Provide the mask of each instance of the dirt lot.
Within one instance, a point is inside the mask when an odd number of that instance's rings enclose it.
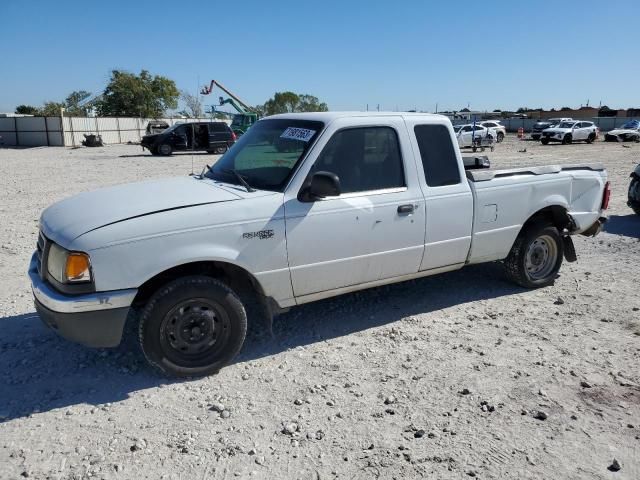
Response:
[[[43,327],[34,312],[26,270],[36,242],[38,216],[43,208],[68,195],[106,185],[191,172],[192,157],[153,158],[132,145],[89,149],[42,148],[0,151],[0,333],[0,478],[162,478],[173,479],[274,478],[486,478],[639,479],[640,471],[640,221],[625,204],[629,174],[640,157],[640,144],[550,145],[518,141],[511,136],[490,155],[495,167],[598,161],[606,163],[613,188],[608,231],[597,238],[575,238],[579,262],[564,265],[555,286],[528,292],[505,281],[500,264],[481,265],[448,274],[344,296],[298,308],[276,319],[273,338],[254,329],[237,361],[216,376],[190,381],[166,381],[147,368],[132,339],[114,350],[92,350],[68,343]],[[215,157],[196,154],[193,158],[197,172]],[[617,473],[607,470],[615,457],[622,467]]]

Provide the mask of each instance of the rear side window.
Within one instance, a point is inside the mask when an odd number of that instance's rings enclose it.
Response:
[[[428,186],[433,187],[459,184],[461,180],[459,171],[458,162],[448,128],[443,125],[416,125],[414,129],[421,156],[425,177]]]
[[[228,127],[226,123],[218,122],[215,123],[209,123],[209,131],[212,132],[226,132],[228,128]]]

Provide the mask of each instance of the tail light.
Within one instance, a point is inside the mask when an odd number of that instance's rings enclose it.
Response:
[[[235,142],[237,140],[237,136],[235,132],[232,131],[232,140]]]
[[[602,200],[601,209],[604,210],[608,209],[611,193],[610,183],[608,180],[605,185]]]

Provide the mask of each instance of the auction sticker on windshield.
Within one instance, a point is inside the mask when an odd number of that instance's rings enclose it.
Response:
[[[304,128],[288,127],[279,137],[286,139],[299,140],[304,142],[308,142],[313,136],[316,132],[315,130],[305,129]]]

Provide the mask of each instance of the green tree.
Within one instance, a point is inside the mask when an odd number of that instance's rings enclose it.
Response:
[[[299,103],[296,111],[303,112],[319,112],[328,111],[328,107],[326,103],[320,102],[318,98],[314,96],[306,94],[301,94],[299,97]]]
[[[59,102],[49,101],[44,103],[43,107],[39,110],[39,115],[44,116],[60,116],[61,110],[62,108],[66,108],[66,104]]]
[[[147,70],[142,70],[139,75],[113,69],[110,81],[104,91],[102,100],[96,104],[99,115],[104,116],[137,116],[151,118],[155,118],[163,116],[167,109],[173,109],[177,107],[180,94],[174,81],[162,76],[152,76]]]
[[[16,106],[15,112],[16,114],[31,115],[39,115],[40,112],[38,108],[30,105],[24,105],[24,104],[17,107]]]
[[[281,113],[301,112],[324,111],[328,111],[327,104],[319,101],[317,97],[306,94],[298,94],[288,91],[283,92],[276,92],[272,98],[265,102],[263,109],[265,115],[271,115]]]

